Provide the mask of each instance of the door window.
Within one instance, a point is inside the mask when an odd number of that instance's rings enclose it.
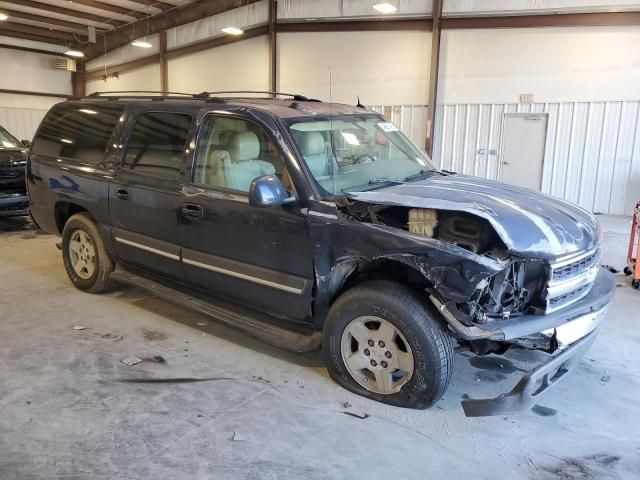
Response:
[[[242,192],[248,192],[252,181],[256,178],[265,175],[277,175],[288,190],[292,191],[292,185],[284,165],[284,161],[264,129],[255,123],[247,120],[217,116],[209,116],[205,120],[201,129],[194,161],[193,184]]]
[[[80,103],[71,103],[53,107],[43,121],[34,139],[31,149],[32,154],[75,160],[83,164],[98,165],[103,159],[114,129],[123,111],[123,105],[95,105]]]
[[[138,117],[130,135],[124,164],[124,168],[142,174],[173,180],[177,180],[182,176],[184,169],[183,161],[188,140],[188,136],[193,118],[189,114],[168,112],[147,112]]]

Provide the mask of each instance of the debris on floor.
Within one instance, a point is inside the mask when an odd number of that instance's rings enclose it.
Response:
[[[245,441],[246,439],[237,432],[235,430],[231,439],[233,441]]]
[[[351,407],[353,405],[350,402],[346,401],[347,402],[343,402],[343,408],[345,408],[346,409]]]
[[[71,328],[74,330],[78,330],[77,331],[86,329],[86,327],[81,325],[75,325]]]
[[[167,364],[166,359],[163,358],[165,357],[159,356],[153,356],[151,357],[147,357],[143,359],[143,360],[148,362],[162,364]]]
[[[120,362],[126,365],[131,366],[135,365],[143,361],[143,360],[137,357],[133,356],[129,356],[124,358],[120,360]]]
[[[142,330],[141,333],[142,337],[147,341],[163,341],[168,339],[166,338],[168,338],[166,334],[162,332],[150,330]]]
[[[362,415],[351,412],[343,411],[342,413],[362,420],[368,418],[370,414],[364,413]]]

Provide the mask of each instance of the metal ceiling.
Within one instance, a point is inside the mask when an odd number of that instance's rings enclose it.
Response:
[[[36,0],[0,0],[0,13],[8,14],[8,19],[0,22],[0,35],[3,36],[36,41],[59,45],[79,45],[86,44],[88,40],[87,26],[94,26],[98,34],[113,30],[139,21],[141,37],[144,33],[145,20],[161,15],[169,15],[178,8],[191,3],[195,3],[199,0]]]

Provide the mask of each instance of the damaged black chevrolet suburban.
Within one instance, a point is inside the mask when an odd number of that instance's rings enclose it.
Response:
[[[331,377],[350,391],[394,406],[429,408],[445,393],[452,375],[455,344],[480,355],[518,348],[546,351],[548,359],[523,376],[513,390],[493,399],[466,399],[462,405],[469,416],[511,413],[529,407],[580,360],[595,338],[615,289],[610,273],[600,268],[600,227],[593,215],[567,202],[524,189],[437,169],[428,157],[382,116],[363,107],[319,102],[297,95],[260,98],[233,97],[234,92],[160,95],[117,92],[58,104],[50,110],[34,138],[27,169],[32,216],[43,230],[61,235],[64,266],[75,287],[90,292],[106,291],[115,281],[131,284],[203,312],[269,342],[298,351],[322,350]]]

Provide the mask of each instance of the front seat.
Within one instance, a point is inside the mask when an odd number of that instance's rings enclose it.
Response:
[[[335,160],[330,163],[329,158],[328,149],[323,136],[320,132],[300,132],[296,134],[296,140],[306,163],[313,176],[317,179],[329,176],[338,170]]]
[[[263,161],[258,158],[260,153],[260,143],[256,134],[249,131],[232,133],[227,147],[229,155],[221,157],[223,174],[227,188],[247,192],[253,180],[258,177],[265,175],[272,175],[276,172],[273,164]]]

